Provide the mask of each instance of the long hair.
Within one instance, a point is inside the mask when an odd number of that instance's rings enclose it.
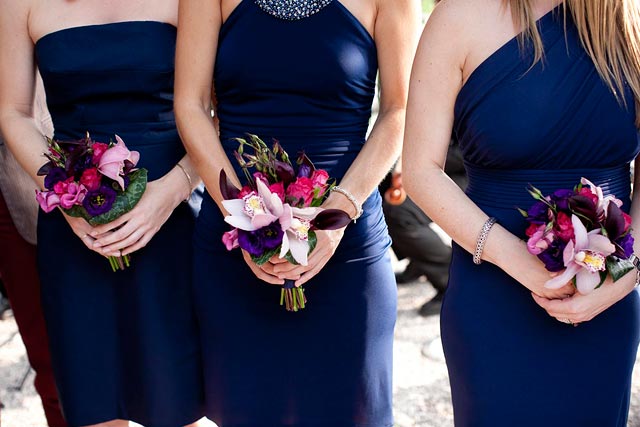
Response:
[[[640,0],[565,0],[564,10],[569,9],[579,34],[582,45],[592,60],[601,77],[623,105],[628,101],[624,98],[624,82],[628,84],[633,93],[636,106],[636,124],[640,129]],[[544,55],[543,44],[533,13],[532,0],[502,0],[510,6],[513,21],[516,28],[522,31],[518,37],[521,45],[528,41],[532,43],[534,51],[534,64],[542,60]]]

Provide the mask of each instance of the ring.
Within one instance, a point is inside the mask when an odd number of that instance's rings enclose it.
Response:
[[[86,233],[80,238],[83,239],[85,238],[88,237],[88,234]]]
[[[560,322],[568,324],[573,325],[573,323],[570,319],[566,318],[561,318],[563,319],[558,319]]]

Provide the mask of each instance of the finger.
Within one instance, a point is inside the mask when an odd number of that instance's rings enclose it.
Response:
[[[266,273],[252,260],[250,255],[246,251],[242,250],[243,258],[250,269],[254,274],[258,278],[268,283],[276,285],[280,285],[284,284],[284,280]]]
[[[289,261],[284,257],[280,258],[279,255],[273,255],[269,260],[270,263],[275,264],[280,264],[289,263]]]
[[[121,241],[127,237],[139,228],[135,221],[130,221],[123,226],[119,229],[104,237],[95,241],[94,246],[95,248],[104,247],[108,247],[108,246]]]
[[[123,256],[128,255],[139,250],[143,248],[148,244],[152,237],[153,237],[154,233],[145,233],[137,242],[130,246],[126,247],[121,251]]]
[[[316,264],[312,269],[308,271],[301,275],[300,279],[299,279],[295,282],[295,286],[298,287],[303,285],[313,278],[320,271],[324,265]]]
[[[137,229],[125,238],[108,246],[101,248],[104,253],[118,253],[118,254],[126,248],[136,243],[146,234],[144,230]]]
[[[121,216],[115,220],[110,222],[106,224],[99,225],[93,228],[93,229],[90,233],[90,235],[96,238],[101,235],[114,230],[121,226],[125,223],[131,218],[131,214],[133,211],[128,213]]]

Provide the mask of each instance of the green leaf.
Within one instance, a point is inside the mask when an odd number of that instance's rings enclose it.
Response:
[[[121,192],[117,195],[112,207],[108,212],[95,217],[91,217],[83,206],[74,206],[70,209],[64,210],[68,215],[75,217],[82,217],[93,226],[108,223],[118,218],[131,210],[140,200],[146,188],[148,171],[143,168],[130,173],[130,181],[126,191]]]
[[[613,281],[615,282],[635,268],[632,262],[626,259],[622,259],[615,256],[610,256],[606,258],[606,266],[607,270],[611,276]]]
[[[265,253],[261,256],[259,257],[251,255],[252,260],[258,265],[262,265],[266,263],[271,257],[279,253],[280,249],[280,245],[278,247],[272,250]]]

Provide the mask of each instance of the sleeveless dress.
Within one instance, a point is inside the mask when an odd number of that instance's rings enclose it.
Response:
[[[204,198],[195,233],[195,281],[197,310],[201,325],[204,360],[207,416],[223,427],[247,426],[392,426],[392,345],[398,295],[388,253],[390,241],[381,208],[381,198],[376,190],[364,204],[364,216],[348,226],[337,251],[320,273],[305,285],[308,306],[300,312],[288,312],[279,305],[280,287],[258,280],[243,260],[240,250],[227,251],[220,238],[229,227],[209,195]],[[252,0],[243,0],[221,27],[214,79],[221,141],[230,159],[238,145],[230,138],[244,136],[246,132],[257,134],[267,142],[276,137],[292,158],[303,149],[318,168],[326,169],[338,182],[363,147],[374,94],[377,68],[376,49],[372,37],[339,1],[325,2],[323,8],[301,19],[286,20],[268,13]]]
[[[181,204],[147,246],[131,254],[132,265],[124,271],[113,272],[105,258],[87,248],[74,234],[60,213],[40,214],[38,228],[38,252],[44,312],[48,327],[54,370],[65,416],[70,426],[87,425],[114,419],[129,419],[150,427],[175,427],[191,423],[203,416],[202,405],[203,394],[199,339],[192,299],[192,235],[196,217],[186,204]],[[172,103],[176,28],[170,24],[150,21],[134,21],[68,28],[45,35],[36,44],[36,57],[43,79],[57,139],[65,140],[82,138],[87,130],[95,140],[108,142],[116,133],[122,137],[129,148],[140,152],[139,167],[148,168],[150,181],[160,178],[175,166],[185,152],[175,126]]]
[[[442,307],[441,332],[450,378],[456,426],[491,427],[567,427],[626,427],[629,404],[631,379],[639,338],[640,304],[635,291],[594,319],[573,327],[551,317],[533,301],[531,292],[490,262],[474,266],[471,254],[454,245],[449,286]],[[630,164],[640,149],[631,91],[624,92],[629,108],[622,107],[602,80],[580,42],[569,13],[565,38],[563,10],[561,6],[538,20],[545,49],[544,63],[539,63],[528,72],[532,59],[531,48],[522,56],[515,38],[500,48],[475,70],[459,93],[455,106],[454,131],[462,149],[469,178],[467,194],[487,215],[496,217],[500,225],[525,240],[526,223],[515,207],[527,209],[535,202],[525,190],[529,182],[546,194],[562,188],[573,188],[583,176],[623,200],[627,211],[630,203]]]

